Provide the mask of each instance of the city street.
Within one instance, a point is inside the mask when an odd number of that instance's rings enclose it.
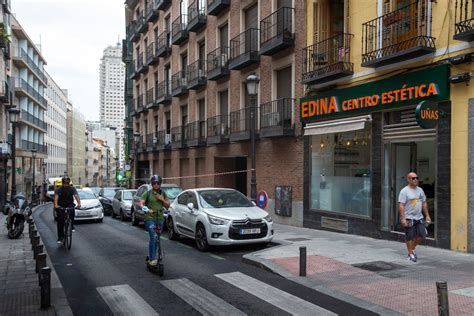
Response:
[[[73,238],[72,248],[69,252],[61,245],[56,245],[56,224],[53,220],[51,206],[40,208],[34,215],[36,223],[55,269],[63,286],[73,313],[77,315],[150,314],[172,315],[181,314],[191,315],[206,314],[260,314],[276,315],[297,314],[330,315],[334,313],[344,315],[368,315],[372,313],[303,286],[266,271],[241,262],[241,257],[245,254],[264,249],[266,246],[246,246],[216,249],[207,253],[198,252],[192,240],[182,239],[176,242],[163,238],[162,244],[165,252],[165,274],[162,278],[146,269],[145,258],[147,252],[148,236],[142,227],[133,227],[130,223],[106,217],[103,223],[78,223]]]

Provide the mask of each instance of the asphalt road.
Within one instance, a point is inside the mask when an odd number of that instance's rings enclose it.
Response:
[[[199,315],[213,309],[215,314],[221,314],[218,308],[222,308],[228,314],[243,314],[263,315],[314,314],[368,315],[372,313],[282,278],[274,274],[241,262],[241,255],[262,249],[262,245],[217,248],[207,253],[199,252],[191,240],[182,238],[178,241],[172,241],[162,238],[162,245],[165,252],[165,274],[161,278],[146,268],[145,262],[148,246],[148,236],[142,227],[133,227],[130,223],[106,217],[103,223],[88,222],[76,224],[76,231],[73,235],[72,247],[70,251],[61,245],[56,245],[56,224],[53,220],[51,206],[49,209],[41,208],[33,215],[45,246],[66,293],[71,309],[75,315],[111,315],[119,313],[118,309],[127,314],[135,312],[141,314],[154,311],[161,315]]]

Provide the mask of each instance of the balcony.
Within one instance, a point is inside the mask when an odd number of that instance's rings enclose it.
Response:
[[[188,93],[186,71],[182,70],[172,76],[171,91],[173,97],[177,97],[185,94]]]
[[[341,78],[353,75],[353,64],[350,60],[350,46],[353,35],[351,34],[342,33],[307,47],[303,49],[303,59],[302,82],[304,84],[316,84]]]
[[[154,0],[149,0],[146,10],[146,21],[149,22],[153,23],[154,22],[159,18],[159,10],[157,6],[157,3],[160,1]]]
[[[260,23],[260,55],[272,55],[286,48],[294,46],[294,42],[295,38],[293,30],[293,24],[294,8],[286,7],[282,7],[264,19]]]
[[[179,126],[171,128],[171,147],[174,149],[185,148],[187,147],[188,133],[188,126],[186,125],[184,126]]]
[[[196,89],[203,86],[207,83],[205,67],[206,63],[205,60],[198,60],[190,64],[187,68],[187,88],[190,89]]]
[[[23,79],[18,77],[15,81],[15,93],[17,97],[28,97],[34,101],[45,110],[47,110],[47,103],[46,99],[29,84]]]
[[[230,7],[230,0],[207,0],[207,5],[208,15],[218,16],[216,15],[218,15],[225,10]]]
[[[138,19],[137,18],[136,31],[138,33],[143,33],[147,32],[148,28],[148,23],[145,19],[145,16],[143,11]]]
[[[172,44],[175,45],[179,45],[187,40],[189,35],[187,28],[187,15],[182,14],[175,19],[172,24]]]
[[[170,83],[168,80],[163,80],[165,81],[160,82],[156,88],[156,103],[159,104],[163,104],[171,102],[172,100],[171,90]]]
[[[47,154],[47,146],[45,145],[37,144],[37,143],[26,140],[21,140],[21,148],[19,148],[19,149],[27,151],[32,151],[30,150],[36,149],[38,153],[43,154]]]
[[[139,22],[138,21],[140,18],[139,19],[132,21],[130,25],[130,40],[131,42],[135,42],[139,40],[140,38],[140,34],[138,31],[138,26]],[[142,16],[141,18],[143,18]]]
[[[469,42],[474,41],[474,1],[470,0],[457,0],[455,4],[455,33],[453,37],[456,40],[465,41]],[[458,5],[458,1],[459,1],[459,8]],[[470,4],[470,9],[468,8]]]
[[[230,52],[229,69],[235,70],[239,70],[252,64],[259,62],[260,58],[258,48],[258,40],[259,30],[254,28],[250,28],[233,38],[230,42]]]
[[[251,107],[247,107],[230,113],[230,131],[229,140],[232,142],[236,142],[241,141],[250,140],[251,120]],[[256,115],[258,115],[258,109],[256,109]]]
[[[45,132],[47,132],[47,124],[41,119],[33,115],[22,109],[21,112],[20,116],[22,121],[43,130]]]
[[[171,4],[172,1],[170,0],[156,0],[156,8],[159,10],[164,10],[168,8]]]
[[[143,95],[141,93],[135,100],[135,112],[138,114],[142,112],[143,112],[144,108],[145,108],[143,103],[144,101]]]
[[[157,150],[157,144],[158,140],[154,133],[152,133],[146,135],[146,150],[147,152],[151,152]]]
[[[139,74],[146,73],[148,70],[148,66],[144,61],[144,55],[142,51],[138,56],[137,59],[136,64],[137,62],[136,70]]]
[[[196,121],[191,123],[190,122],[187,126],[188,130],[188,136],[187,145],[190,147],[201,147],[206,146],[206,122],[204,121]]]
[[[131,70],[130,78],[132,79],[136,79],[140,77],[140,73],[139,73],[137,68],[138,60],[134,62],[132,62],[130,66]]]
[[[188,8],[188,14],[189,22],[187,26],[188,31],[191,32],[196,32],[200,30],[205,26],[207,22],[207,18],[204,5],[202,4],[200,0],[194,0],[196,1],[192,1]]]
[[[18,47],[14,50],[13,59],[12,58],[13,62],[18,68],[29,68],[30,70],[35,76],[43,85],[47,85],[47,78],[44,72],[34,61],[23,48]]]
[[[271,137],[294,136],[294,126],[292,123],[292,115],[294,108],[295,99],[287,98],[283,98],[266,103],[260,105],[260,129],[259,133],[261,138],[267,137]]]
[[[147,109],[151,109],[158,106],[158,103],[155,102],[154,91],[155,93],[154,88],[151,88],[147,90],[145,101],[146,103],[146,107]]]
[[[159,62],[159,56],[156,55],[155,44],[156,43],[151,43],[147,46],[146,53],[146,65],[151,66],[153,65],[157,65]]]
[[[373,68],[391,64],[402,61],[408,60],[435,52],[435,38],[431,37],[431,5],[430,0],[418,0],[406,6],[363,24],[362,45],[363,43],[362,56],[362,66]]]
[[[229,115],[218,115],[207,119],[207,144],[209,145],[213,144],[228,143],[229,141],[230,128],[229,123]]]
[[[0,81],[0,102],[1,102],[5,105],[10,105],[11,103],[12,98],[10,86],[9,81]]]
[[[157,149],[160,150],[170,150],[171,148],[171,133],[167,133],[167,131],[166,130],[162,130],[157,132]]]
[[[229,47],[219,47],[207,55],[207,80],[218,80],[229,75],[230,71],[228,67],[229,51]]]
[[[169,31],[164,31],[157,37],[157,41],[156,54],[159,57],[166,57],[170,55],[172,50],[171,45],[171,41],[170,37],[171,35]]]

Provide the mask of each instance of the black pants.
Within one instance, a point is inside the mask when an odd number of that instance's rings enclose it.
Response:
[[[56,208],[57,220],[57,227],[58,239],[62,239],[64,236],[64,230],[65,214],[65,210],[61,208],[57,209]],[[69,216],[71,220],[72,224],[72,228],[74,228],[74,222],[75,212],[76,211],[73,210],[69,211]]]

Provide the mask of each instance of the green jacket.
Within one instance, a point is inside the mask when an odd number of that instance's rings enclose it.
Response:
[[[154,211],[153,215],[149,214],[149,212],[145,213],[144,220],[144,221],[151,220],[162,220],[164,219],[163,210],[163,203],[157,199],[158,195],[157,191],[152,190],[151,190],[144,192],[141,197],[142,200],[145,200],[145,204],[149,209]],[[163,190],[161,193],[162,197],[166,200],[169,200]],[[148,192],[151,192],[151,194],[148,198]]]

